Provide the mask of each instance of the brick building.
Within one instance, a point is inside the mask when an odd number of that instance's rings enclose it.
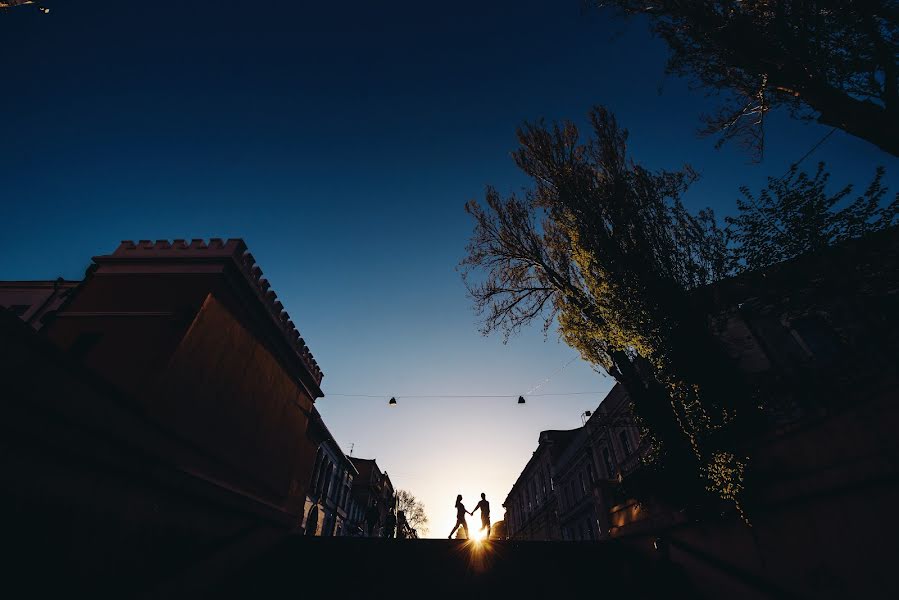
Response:
[[[110,583],[151,570],[157,577],[178,560],[196,560],[202,549],[250,535],[273,535],[301,527],[318,445],[307,433],[323,374],[242,239],[123,243],[111,254],[95,257],[82,282],[6,282],[0,286],[0,303],[10,308],[0,315],[3,420],[0,429],[8,449],[0,460],[8,486],[1,508],[12,524],[6,537],[26,549],[32,541],[59,558],[60,576],[87,581],[101,571]],[[346,477],[333,485],[335,492],[348,487]]]
[[[43,281],[0,281],[0,308],[4,308],[30,325],[36,330],[40,330],[43,326],[43,317],[56,311],[62,303],[77,286],[79,281],[65,280],[61,277],[55,280]]]

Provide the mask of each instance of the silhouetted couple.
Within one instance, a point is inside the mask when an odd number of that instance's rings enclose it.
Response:
[[[487,530],[485,539],[489,539],[491,526],[490,521],[490,506],[488,501],[486,500],[485,493],[481,493],[481,500],[472,511],[468,512],[462,502],[462,495],[457,495],[455,506],[457,511],[457,521],[447,539],[451,539],[458,528],[462,527],[465,531],[466,538],[470,538],[468,527],[465,517],[466,513],[473,516],[474,512],[480,510],[481,512],[481,519],[482,525],[481,530]]]

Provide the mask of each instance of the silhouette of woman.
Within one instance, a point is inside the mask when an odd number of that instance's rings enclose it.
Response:
[[[461,494],[456,497],[455,507],[457,511],[457,521],[447,539],[452,539],[453,535],[460,526],[465,530],[466,539],[470,538],[465,515],[468,512],[462,503],[462,496]]]

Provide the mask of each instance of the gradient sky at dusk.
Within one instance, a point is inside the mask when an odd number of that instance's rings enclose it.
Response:
[[[711,139],[697,139],[698,115],[711,109],[701,92],[690,92],[683,81],[663,75],[665,47],[649,36],[644,22],[611,21],[604,13],[584,12],[580,0],[425,3],[48,2],[49,16],[23,7],[0,15],[0,206],[0,279],[80,278],[92,255],[110,253],[121,239],[244,237],[322,367],[326,397],[317,404],[344,451],[378,461],[395,483],[423,498],[432,519],[431,536],[446,535],[454,521],[453,500],[461,492],[470,509],[481,490],[493,501],[495,520],[502,517],[501,503],[545,429],[577,427],[583,410],[594,408],[611,384],[578,359],[539,389],[539,393],[594,392],[594,396],[534,397],[521,407],[512,399],[402,399],[408,394],[523,394],[568,362],[576,353],[535,328],[503,344],[499,337],[482,338],[456,269],[473,226],[462,206],[492,184],[505,194],[527,184],[511,162],[515,127],[526,119],[582,119],[593,103],[605,103],[630,130],[633,157],[653,168],[676,168],[688,162],[703,176],[686,197],[689,207],[711,206],[721,215],[732,212],[739,184],[758,188],[768,175],[780,176],[828,130],[772,114],[765,161],[756,166],[734,145],[716,152]],[[898,162],[869,144],[837,131],[808,161],[828,160],[836,183],[866,184],[878,163],[886,166],[895,192]],[[335,394],[382,394],[381,398],[349,398]],[[399,407],[387,410],[389,396],[399,397]]]

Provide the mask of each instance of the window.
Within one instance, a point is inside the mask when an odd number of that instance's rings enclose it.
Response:
[[[587,492],[583,475],[583,473],[579,473],[579,479],[581,490],[581,496],[585,496]]]
[[[836,334],[824,320],[816,316],[810,316],[791,321],[792,330],[812,356],[819,363],[826,364],[834,361],[840,352],[841,344]]]
[[[626,430],[619,431],[619,437],[623,451],[626,456],[631,454],[631,448],[629,438]]]
[[[322,452],[321,446],[317,451],[313,470],[311,490],[310,493],[314,495],[318,489],[318,480],[321,476]]]
[[[615,471],[613,467],[609,450],[606,446],[602,450],[602,454],[603,458],[607,471],[607,477],[612,479]]]
[[[321,493],[324,498],[329,498],[331,492],[333,473],[333,463],[328,462],[324,477],[322,481],[322,486]]]

